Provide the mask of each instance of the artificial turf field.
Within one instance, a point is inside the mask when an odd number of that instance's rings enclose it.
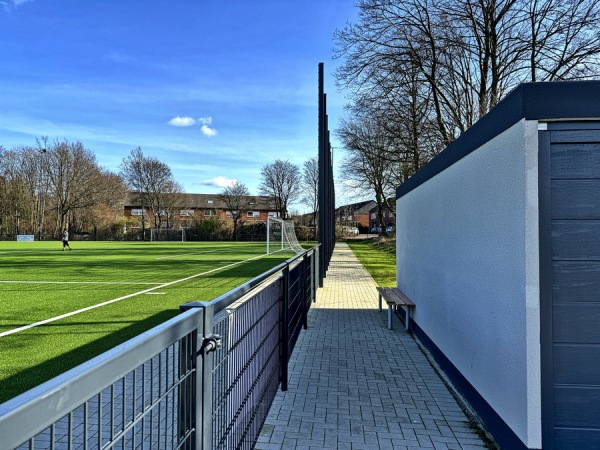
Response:
[[[266,243],[200,242],[71,242],[72,251],[61,251],[61,242],[0,242],[0,403],[5,401],[177,315],[179,306],[190,301],[211,300],[293,256],[290,252],[265,255]]]

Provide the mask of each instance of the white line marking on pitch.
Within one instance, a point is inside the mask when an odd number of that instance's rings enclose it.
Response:
[[[157,260],[176,258],[183,256],[194,255],[199,254],[212,253],[217,252],[221,250],[226,249],[241,247],[243,246],[243,244],[239,244],[236,246],[230,246],[222,247],[212,250],[203,251],[187,253],[179,254],[155,258]]]
[[[165,283],[153,282],[114,282],[92,281],[38,281],[28,280],[30,281],[22,280],[0,280],[0,284],[8,284],[12,283],[21,284],[70,284],[74,285],[81,284],[85,285],[90,284],[96,284],[119,285],[160,285]]]
[[[267,256],[263,254],[258,256],[217,268],[198,274],[163,284],[134,293],[84,308],[57,316],[17,328],[0,333],[0,337],[7,336],[39,326],[73,316],[77,314],[91,310],[139,295],[148,293],[174,284],[192,279],[247,262]]]
[[[154,258],[157,260],[167,259],[176,258],[183,256],[194,255],[199,254],[212,253],[220,250],[222,249],[216,249],[214,250],[204,251],[200,252],[196,252],[180,254],[173,255],[162,257]],[[231,247],[223,247],[226,248],[233,248]]]

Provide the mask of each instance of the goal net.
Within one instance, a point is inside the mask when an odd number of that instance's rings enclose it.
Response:
[[[298,254],[303,252],[304,250],[298,242],[294,227],[294,224],[292,220],[284,220],[277,218],[269,217],[267,221],[267,254],[285,250],[290,250]]]
[[[185,229],[181,228],[175,229],[153,228],[151,231],[150,238],[151,242],[162,241],[178,241],[185,242],[186,238]]]

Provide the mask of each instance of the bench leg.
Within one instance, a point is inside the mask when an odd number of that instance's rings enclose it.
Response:
[[[392,330],[392,323],[393,307],[390,303],[388,306],[388,329]]]

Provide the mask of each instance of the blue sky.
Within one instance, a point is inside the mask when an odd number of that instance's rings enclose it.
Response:
[[[236,180],[247,185],[252,194],[257,194],[261,167],[279,158],[299,165],[317,153],[317,64],[324,61],[331,130],[335,128],[345,102],[344,93],[338,92],[331,75],[338,63],[331,60],[334,30],[357,18],[353,0],[170,0],[0,0],[0,145],[9,148],[21,145],[35,145],[35,137],[48,136],[50,140],[80,141],[95,154],[100,165],[114,172],[132,149],[140,145],[144,153],[168,164],[186,192],[221,192],[223,180]]]

